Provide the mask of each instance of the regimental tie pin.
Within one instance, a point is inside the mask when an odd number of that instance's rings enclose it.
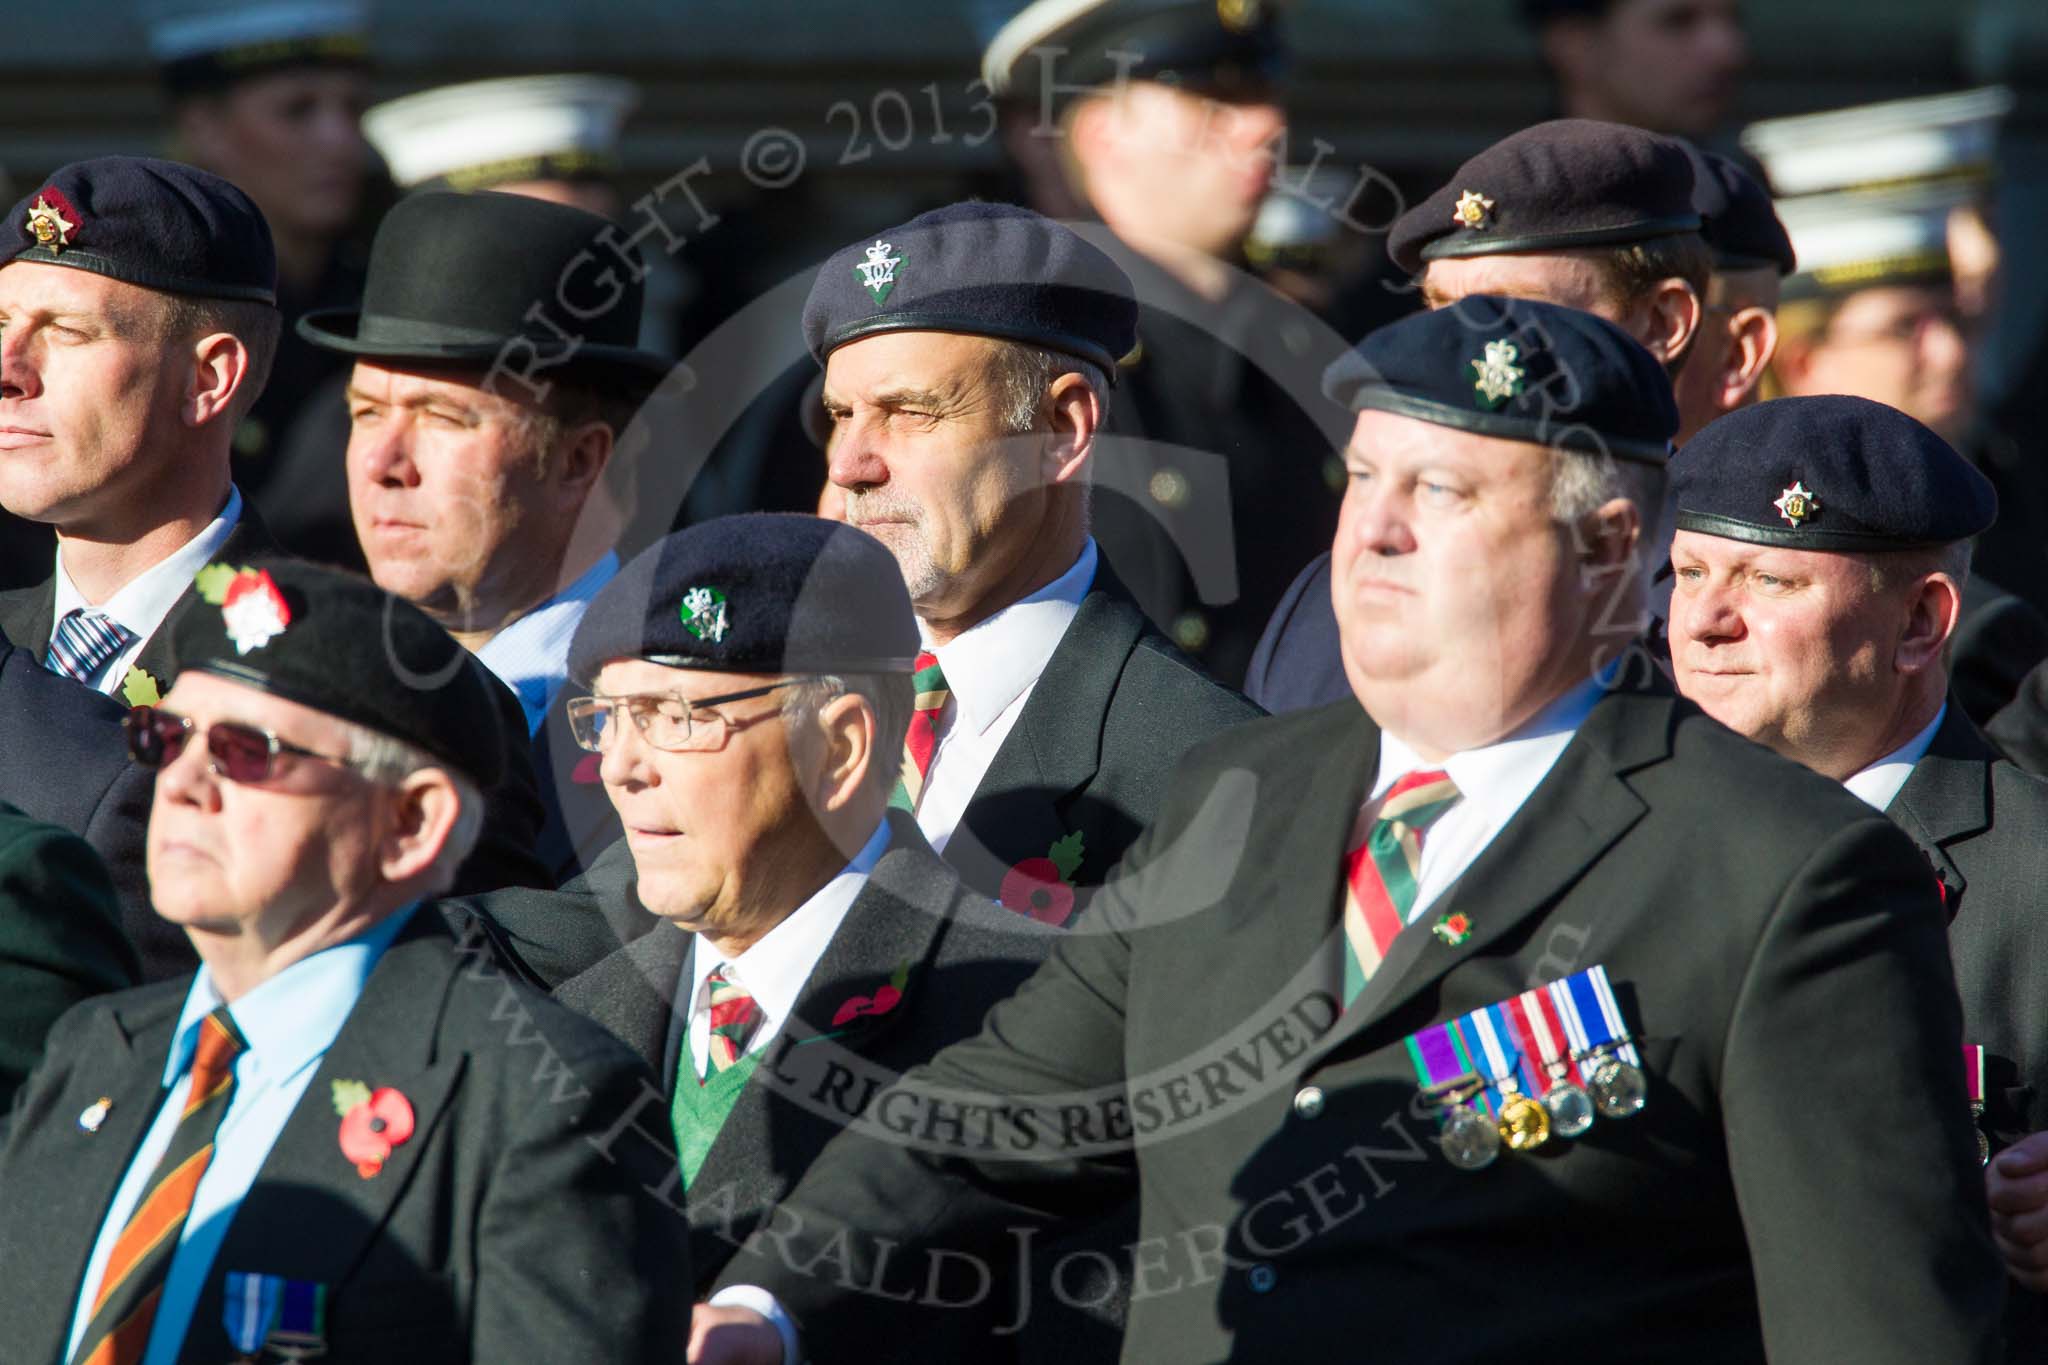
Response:
[[[112,1099],[103,1095],[81,1112],[77,1120],[78,1128],[88,1134],[97,1133],[104,1123],[112,1107]]]

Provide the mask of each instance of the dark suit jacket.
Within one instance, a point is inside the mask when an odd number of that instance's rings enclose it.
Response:
[[[674,1161],[651,1134],[630,1143],[606,1139],[651,1084],[637,1060],[605,1032],[483,966],[482,951],[460,952],[435,915],[421,913],[386,952],[238,1209],[194,1311],[180,1365],[219,1365],[235,1355],[221,1325],[224,1276],[231,1270],[273,1274],[328,1285],[326,1360],[344,1362],[451,1362],[674,1361],[689,1329],[688,1260],[680,1221],[646,1191]],[[42,1365],[59,1359],[91,1246],[130,1157],[158,1107],[160,1074],[188,983],[177,981],[104,998],[72,1010],[53,1033],[46,1061],[21,1095],[0,1159],[1,1334],[10,1360]],[[417,1128],[374,1178],[363,1178],[340,1150],[331,1083],[340,1078],[399,1089],[413,1106]],[[99,1132],[82,1131],[76,1116],[103,1094],[113,1103]]]
[[[2026,771],[2039,775],[2048,775],[2048,662],[2035,667],[2022,682],[2014,698],[1983,727],[1985,737],[2005,756]]]
[[[978,787],[943,855],[971,887],[989,898],[1001,898],[1009,871],[1023,860],[1046,858],[1055,843],[1074,833],[1082,834],[1082,861],[1072,880],[1082,889],[1098,886],[1162,805],[1175,764],[1195,744],[1261,713],[1240,695],[1206,675],[1150,624],[1105,562]]]
[[[120,930],[120,908],[104,867],[87,844],[75,835],[0,802],[0,1113],[40,1059],[49,1030],[69,1008],[86,998],[135,985],[139,979],[135,953]]]
[[[1360,997],[1337,1018],[1341,854],[1378,762],[1378,732],[1355,703],[1253,723],[1219,737],[1183,765],[1166,807],[1085,926],[972,1038],[912,1075],[913,1082],[1065,1107],[1098,1096],[1094,1139],[932,1155],[849,1136],[827,1151],[784,1207],[794,1235],[735,1257],[722,1279],[767,1286],[794,1312],[810,1343],[857,1337],[868,1297],[795,1272],[830,1231],[852,1228],[850,1280],[864,1284],[882,1237],[898,1263],[933,1248],[987,1255],[1019,1210],[1059,1212],[1138,1188],[1143,1231],[1125,1360],[1379,1359],[1449,1365],[1486,1361],[1961,1362],[1993,1359],[2003,1290],[1958,1066],[1961,1026],[1941,910],[1924,861],[1897,827],[1838,786],[1741,739],[1663,690],[1620,690],[1602,699],[1551,771],[1440,904],[1470,916],[1470,936],[1453,946],[1419,925],[1400,935]],[[1644,1112],[1469,1173],[1442,1160],[1403,1040],[1419,1029],[1597,964],[1607,969],[1651,1080]]]
[[[2048,931],[2048,907],[2041,899],[2048,882],[2048,784],[2002,761],[1966,717],[1953,707],[1887,813],[1912,836],[1935,869],[1951,917],[1949,940],[1963,1010],[1965,1040],[1986,1046],[1986,1110],[1982,1123],[1995,1152],[2030,1133],[2048,1130]],[[2048,1359],[2048,1298],[2014,1287],[2008,1315],[2012,1361]]]
[[[532,763],[544,816],[534,851],[549,874],[547,885],[565,885],[625,836],[616,812],[598,776],[598,755],[581,749],[574,742],[559,698],[531,742]]]
[[[153,776],[129,760],[120,723],[125,711],[117,702],[43,667],[39,656],[16,646],[0,631],[0,801],[84,837],[98,853],[113,880],[128,936],[139,941],[160,923],[151,908],[146,873],[146,831],[153,795]]]
[[[1325,705],[1351,695],[1342,667],[1336,618],[1331,597],[1331,556],[1327,551],[1308,566],[1287,590],[1258,644],[1246,676],[1245,693],[1274,714]],[[2048,620],[2029,604],[1975,574],[1965,585],[1961,614],[1950,648],[1952,689],[1969,718],[1982,726],[2014,697],[2028,671],[2048,656]],[[1665,658],[1659,630],[1657,658]]]

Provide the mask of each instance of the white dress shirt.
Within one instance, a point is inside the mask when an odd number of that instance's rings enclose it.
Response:
[[[1885,811],[1895,799],[1909,777],[1914,766],[1925,755],[1946,714],[1947,706],[1946,701],[1933,720],[1904,745],[1843,781],[1849,791],[1879,811]]]
[[[619,572],[618,554],[609,552],[550,599],[507,625],[476,651],[477,659],[518,695],[531,736],[537,733],[567,680],[567,661],[572,638],[593,597]]]
[[[943,852],[1003,742],[1014,727],[1036,684],[1093,584],[1099,559],[1095,543],[1090,537],[1073,566],[1037,592],[998,611],[943,646],[923,645],[936,655],[951,696],[939,717],[939,738],[916,810],[918,826],[935,851]]]
[[[244,501],[233,484],[221,513],[192,540],[117,590],[104,603],[88,603],[65,571],[61,543],[55,558],[52,632],[70,611],[80,608],[97,609],[131,632],[135,639],[91,676],[90,685],[106,695],[118,697],[130,666],[198,573],[212,559],[239,521]]]
[[[846,867],[768,933],[735,958],[725,959],[697,934],[682,970],[666,1046],[664,1075],[676,1075],[679,1050],[686,1037],[695,1076],[704,1074],[709,1052],[709,975],[723,965],[728,976],[751,994],[763,1017],[747,1045],[750,1055],[765,1051],[793,1012],[807,980],[889,844],[889,830],[885,818]]]

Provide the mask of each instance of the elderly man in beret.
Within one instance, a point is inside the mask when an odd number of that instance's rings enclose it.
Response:
[[[360,306],[316,312],[301,320],[298,331],[315,344],[355,358],[346,394],[351,420],[347,462],[350,507],[372,578],[442,623],[520,698],[548,813],[539,850],[557,885],[618,836],[617,826],[562,726],[543,728],[566,681],[568,644],[589,601],[619,568],[614,549],[623,513],[607,484],[621,435],[668,362],[637,345],[645,270],[610,222],[582,209],[512,194],[429,191],[407,197],[387,215],[374,242],[366,291]]]
[[[667,1189],[687,1214],[700,1293],[833,1136],[861,1119],[882,1087],[947,1044],[974,1033],[990,1003],[1017,988],[1058,934],[974,896],[929,848],[909,813],[888,807],[913,706],[911,670],[920,642],[909,598],[890,552],[864,533],[810,516],[757,514],[712,520],[666,538],[642,553],[599,593],[576,633],[569,665],[590,688],[565,704],[577,739],[599,757],[605,786],[628,831],[567,893],[505,892],[475,901],[479,924],[537,977],[559,979],[553,995],[630,1043],[662,1079],[618,1143],[673,1132],[681,1163]],[[928,1351],[938,1330],[985,1345],[986,1316],[929,1307],[917,1337]],[[613,948],[596,962],[575,957],[588,939]]]
[[[970,202],[937,210],[837,252],[821,267],[803,312],[806,344],[823,369],[830,480],[843,492],[845,519],[881,540],[897,558],[919,620],[916,697],[895,804],[913,812],[926,838],[977,890],[1051,923],[1064,923],[1077,903],[1072,890],[1097,885],[1160,805],[1174,761],[1197,741],[1256,713],[1241,697],[1206,676],[1148,622],[1091,537],[1092,461],[1136,316],[1128,279],[1105,255],[1067,229],[1023,208]]]
[[[158,771],[148,859],[159,912],[190,934],[203,965],[193,977],[88,1001],[61,1020],[17,1103],[0,1157],[1,1333],[19,1359],[164,1363],[280,1355],[429,1362],[669,1359],[687,1329],[688,1303],[666,1288],[688,1277],[680,1225],[644,1188],[671,1162],[655,1134],[633,1151],[601,1153],[594,1143],[637,1101],[645,1071],[622,1044],[545,998],[481,969],[417,903],[444,890],[478,835],[481,791],[495,782],[507,751],[489,677],[430,618],[359,579],[283,560],[206,567],[199,604],[173,626],[180,678],[162,704],[133,712],[129,735],[136,760]]]
[[[982,1256],[1018,1207],[1056,1213],[1137,1188],[1142,1220],[1126,1360],[1385,1358],[1391,1360],[1990,1360],[2002,1292],[1955,1057],[1961,1034],[1938,896],[1909,837],[1836,785],[1732,735],[1646,674],[1605,668],[1612,601],[1644,591],[1632,545],[1659,502],[1676,413],[1658,362],[1612,323],[1539,303],[1483,298],[1381,329],[1330,375],[1329,394],[1358,413],[1336,566],[1345,660],[1357,703],[1246,724],[1198,748],[1096,911],[1105,933],[1070,935],[1028,986],[914,1078],[955,1093],[1001,1096],[1014,1113],[1109,1091],[1127,1104],[1124,1142],[1073,1142],[1051,1163],[1011,1150],[944,1153],[842,1137],[725,1276],[773,1295],[815,1360],[858,1338],[868,1299],[835,1287],[930,1246]],[[773,1329],[750,1321],[707,1336],[700,1360],[783,1358]]]
[[[1998,507],[1989,481],[1934,432],[1900,411],[1855,397],[1780,399],[1715,423],[1678,457],[1673,482],[1678,526],[1672,557],[1671,663],[1680,691],[1728,726],[1834,780],[1902,826],[1922,849],[1947,910],[1949,943],[1963,1007],[1965,1072],[1988,1171],[1995,1231],[2014,1275],[2035,1291],[2048,1287],[2048,942],[2040,931],[2039,891],[2048,878],[2048,784],[2001,760],[1952,695],[1947,648],[1958,624],[1972,541],[1992,524]],[[2039,1359],[2048,1345],[2048,1317],[2038,1293],[2016,1293],[2010,1318],[2012,1359]]]

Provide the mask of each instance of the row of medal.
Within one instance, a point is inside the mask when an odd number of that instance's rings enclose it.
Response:
[[[1602,965],[1410,1035],[1405,1044],[1427,1103],[1438,1111],[1441,1148],[1453,1166],[1474,1171],[1494,1163],[1502,1149],[1529,1153],[1553,1138],[1578,1139],[1591,1129],[1597,1117],[1623,1119],[1639,1113],[1647,1103],[1648,1084]]]

